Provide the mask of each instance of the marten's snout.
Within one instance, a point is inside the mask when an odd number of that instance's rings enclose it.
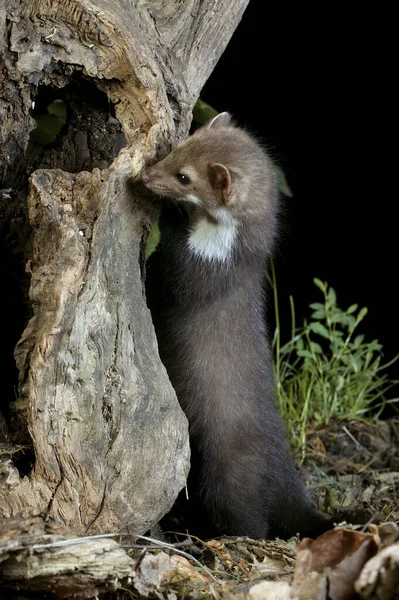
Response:
[[[150,179],[150,178],[147,172],[145,170],[141,175],[141,181],[145,184],[149,183]]]

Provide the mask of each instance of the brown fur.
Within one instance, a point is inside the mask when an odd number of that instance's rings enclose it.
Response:
[[[147,296],[155,324],[161,357],[189,422],[192,457],[192,466],[188,483],[190,501],[195,511],[203,509],[214,528],[201,528],[198,514],[193,515],[189,531],[207,536],[218,533],[256,537],[287,536],[298,532],[307,535],[317,534],[330,526],[328,519],[315,509],[303,490],[288,451],[281,422],[275,407],[271,353],[265,326],[264,279],[266,264],[277,234],[279,206],[275,174],[271,160],[253,137],[231,124],[228,114],[224,113],[208,126],[201,128],[161,161],[143,172],[142,182],[155,193],[177,200],[177,206],[165,205],[160,222],[161,240],[157,250],[148,263]],[[209,222],[226,237],[228,250],[215,239],[215,258],[196,254],[190,244],[190,237],[201,219],[207,236]],[[190,181],[181,182],[181,175]]]

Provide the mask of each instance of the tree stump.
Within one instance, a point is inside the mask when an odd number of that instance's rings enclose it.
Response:
[[[0,209],[1,275],[3,282],[2,314],[6,324],[2,354],[3,387],[0,424],[1,459],[0,518],[41,515],[66,525],[75,534],[126,531],[144,533],[168,511],[185,482],[189,467],[188,426],[158,355],[155,336],[144,293],[144,250],[146,238],[160,208],[130,181],[148,162],[162,156],[188,132],[194,103],[240,19],[249,0],[169,1],[97,0],[62,1],[52,0],[0,0]],[[47,143],[33,132],[57,121],[59,131]],[[14,344],[18,380],[11,360]]]

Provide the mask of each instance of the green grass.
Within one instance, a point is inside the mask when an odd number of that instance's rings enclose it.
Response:
[[[273,344],[278,405],[292,442],[293,450],[304,459],[307,452],[307,430],[327,426],[333,420],[372,420],[378,418],[386,405],[398,402],[398,398],[387,400],[387,393],[397,382],[389,379],[386,370],[399,356],[386,363],[382,363],[382,345],[376,340],[366,341],[364,334],[358,332],[358,328],[368,311],[355,304],[344,310],[338,307],[335,290],[319,279],[314,279],[315,284],[322,294],[322,301],[311,304],[312,313],[309,320],[305,320],[301,327],[296,327],[294,303],[290,298],[292,325],[291,338],[284,344],[281,339],[277,289],[274,270],[272,269],[276,322],[276,327]]]

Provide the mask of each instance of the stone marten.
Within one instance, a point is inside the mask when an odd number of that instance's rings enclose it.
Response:
[[[229,113],[221,113],[207,125],[199,129],[162,160],[141,173],[141,182],[156,194],[174,201],[165,205],[160,220],[161,239],[157,249],[147,264],[147,300],[153,316],[161,357],[189,423],[192,463],[188,483],[189,502],[194,506],[189,531],[207,538],[215,534],[242,535],[254,538],[286,537],[297,533],[314,537],[331,526],[329,518],[316,510],[304,491],[288,450],[281,421],[275,407],[275,393],[271,353],[265,323],[265,279],[266,263],[275,243],[278,227],[279,201],[275,171],[271,159],[251,134],[233,125]],[[207,526],[202,525],[204,513],[209,521]]]

